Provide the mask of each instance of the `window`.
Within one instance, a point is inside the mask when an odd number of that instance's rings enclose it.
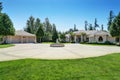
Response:
[[[104,39],[100,36],[98,39],[99,42],[102,42],[103,40]]]

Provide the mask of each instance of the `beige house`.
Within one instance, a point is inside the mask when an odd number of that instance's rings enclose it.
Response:
[[[21,30],[17,30],[19,31],[16,31],[14,36],[7,36],[6,39],[6,43],[36,43],[36,35],[29,33]],[[3,41],[4,41],[4,40],[3,39]]]
[[[118,38],[112,37],[109,32],[105,31],[89,30],[90,31],[81,30],[79,31],[77,31],[72,34],[74,34],[73,38],[74,36],[74,42],[78,43],[81,42],[96,43],[94,42],[99,43],[106,43],[104,42],[108,41],[112,43],[115,43],[119,41],[118,39],[120,38]],[[68,34],[66,36],[66,41],[69,42],[71,41],[71,36],[72,35]]]

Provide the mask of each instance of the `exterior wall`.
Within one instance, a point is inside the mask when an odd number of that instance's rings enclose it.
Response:
[[[99,36],[101,35],[97,36],[96,37],[96,42],[99,43],[104,43],[108,40],[107,39],[105,35]],[[99,38],[102,37],[103,41],[99,41]]]
[[[10,43],[36,43],[36,37],[32,36],[8,36],[7,39],[7,41],[5,42]]]
[[[89,43],[93,43],[97,41],[93,38],[95,37],[89,37]]]
[[[93,42],[101,43],[105,43],[106,41],[110,41],[111,43],[115,43],[115,38],[113,37],[109,37],[105,35],[99,36],[101,35],[97,36],[99,35],[93,37],[89,37],[89,43],[95,43]],[[103,41],[99,41],[99,37],[102,37],[103,39]]]
[[[116,38],[114,37],[108,37],[108,41],[110,41],[112,43],[116,43]]]
[[[85,34],[87,35],[83,36],[80,34],[75,34],[74,39],[75,42],[78,43],[85,41],[86,42],[93,43],[97,42],[95,43],[106,43],[104,42],[108,41],[112,43],[116,43],[116,38],[109,35],[111,34],[107,33],[103,33],[105,32],[101,33],[97,32],[99,33],[93,34],[94,33],[88,34],[87,33]],[[71,38],[70,36],[66,36],[66,41],[69,42],[70,42]],[[100,39],[100,37],[101,37],[101,38]]]
[[[35,43],[36,42],[36,38],[34,37],[28,37],[28,43]]]

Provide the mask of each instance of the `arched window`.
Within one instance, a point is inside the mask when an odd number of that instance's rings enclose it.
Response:
[[[100,36],[98,39],[99,42],[102,42],[103,40],[104,39]]]

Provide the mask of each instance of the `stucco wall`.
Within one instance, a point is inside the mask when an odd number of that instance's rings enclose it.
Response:
[[[8,36],[7,39],[7,43],[35,43],[36,41],[36,37],[32,36]]]

